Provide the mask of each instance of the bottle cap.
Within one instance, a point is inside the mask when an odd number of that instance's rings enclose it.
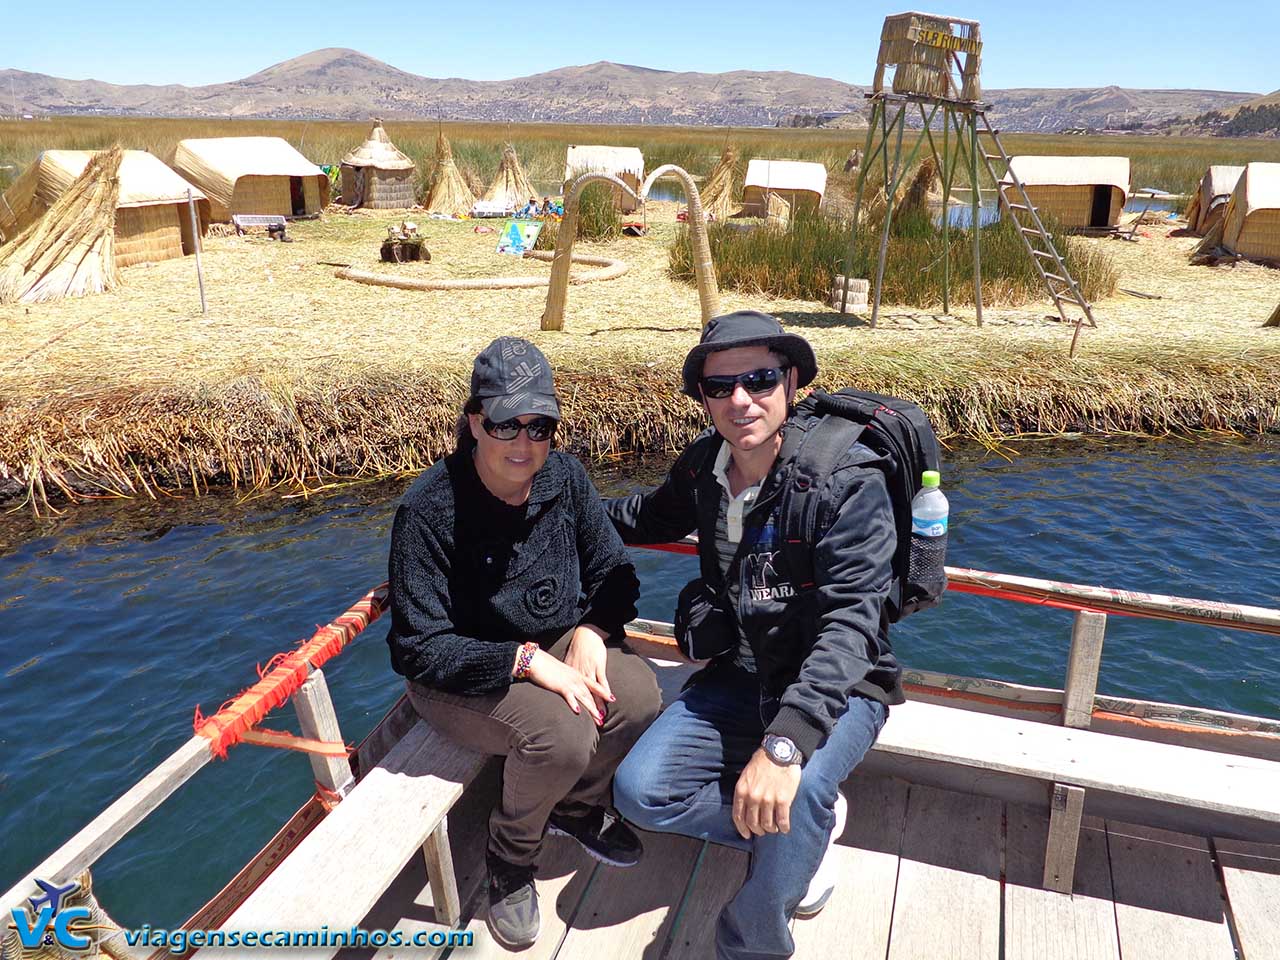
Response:
[[[923,472],[922,477],[922,486],[925,488],[938,488],[940,485],[940,471],[928,470]]]

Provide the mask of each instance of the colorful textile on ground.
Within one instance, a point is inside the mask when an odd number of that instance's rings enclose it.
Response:
[[[503,229],[499,236],[499,242],[497,248],[497,253],[521,256],[533,249],[542,228],[542,223],[535,221],[510,221]]]

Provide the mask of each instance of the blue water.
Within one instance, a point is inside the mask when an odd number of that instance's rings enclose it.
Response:
[[[1146,208],[1151,212],[1163,212],[1175,215],[1180,205],[1180,200],[1154,199],[1139,198],[1131,198],[1123,208],[1125,212],[1140,213]],[[972,210],[970,204],[948,204],[948,219],[951,226],[967,229],[972,223]],[[979,210],[979,225],[985,227],[1000,220],[999,208],[996,199],[982,201]],[[941,203],[931,207],[935,223],[941,225],[942,220]]]
[[[207,713],[255,679],[254,666],[306,636],[384,578],[390,519],[404,483],[351,488],[323,499],[235,501],[232,497],[88,505],[46,522],[18,514],[0,520],[0,889],[7,888],[188,738],[196,703]],[[1280,525],[1275,518],[1280,447],[1168,443],[1118,447],[1080,443],[1069,447],[1028,445],[1013,462],[985,454],[955,458],[944,476],[953,516],[949,561],[954,565],[1280,607]],[[127,924],[171,925],[183,920],[215,893],[300,805],[312,788],[305,757],[243,745],[207,767],[98,863],[96,888],[110,911]],[[1100,685],[1103,692],[1280,717],[1280,641],[1249,633],[1115,617],[1110,619]],[[1046,686],[1062,686],[1071,614],[951,593],[944,605],[905,621],[894,630],[894,644],[907,665]],[[360,740],[398,695],[401,687],[389,668],[381,623],[325,669],[347,741]],[[635,550],[644,590],[640,615],[669,620],[675,592],[693,572],[693,559]],[[266,726],[294,728],[288,708]],[[597,474],[602,487],[617,487],[622,473]]]

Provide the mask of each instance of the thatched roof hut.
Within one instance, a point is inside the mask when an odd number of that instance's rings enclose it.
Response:
[[[1268,162],[1252,162],[1245,167],[1224,210],[1222,246],[1232,253],[1254,259],[1280,262],[1280,163]]]
[[[816,209],[821,202],[826,190],[827,171],[823,163],[755,158],[749,161],[744,181],[743,202],[743,213],[749,216],[765,217],[769,211],[768,198],[771,194],[786,201],[792,214],[805,207]]]
[[[716,165],[703,183],[699,191],[703,210],[717,220],[723,221],[731,215],[733,208],[733,190],[738,158],[736,150],[731,146],[726,146]]]
[[[644,158],[639,148],[598,145],[571,145],[567,148],[564,181],[565,192],[576,177],[587,172],[599,172],[613,175],[628,185],[638,195],[644,180]],[[613,190],[616,203],[624,214],[637,210],[638,202],[615,186]]]
[[[1204,235],[1222,218],[1227,204],[1244,170],[1243,166],[1213,165],[1208,167],[1192,199],[1186,214],[1190,231]]]
[[[1128,157],[1056,156],[1021,155],[1010,158],[1010,168],[1022,183],[1033,206],[1066,229],[1107,229],[1116,225],[1128,198],[1130,183],[1130,162]],[[1000,183],[1002,204],[1023,202],[1007,175]]]
[[[277,137],[229,137],[182,140],[177,144],[171,166],[207,194],[211,203],[211,217],[214,222],[228,222],[234,214],[269,214],[297,217],[316,214],[328,204],[330,187],[327,175],[284,140]]]
[[[146,151],[124,150],[119,166],[119,189],[114,222],[114,253],[116,266],[123,267],[143,262],[154,262],[194,253],[195,243],[187,201],[188,189],[196,200],[198,226],[202,235],[207,231],[211,208],[207,196]],[[0,235],[12,238],[42,217],[86,169],[95,151],[45,150],[0,198]]]
[[[346,206],[376,209],[401,209],[413,206],[415,202],[415,163],[394,145],[384,130],[381,120],[375,119],[369,136],[361,146],[350,151],[342,160],[340,166],[342,201]]]
[[[506,144],[503,150],[500,165],[495,178],[481,197],[483,201],[500,203],[514,207],[522,206],[530,198],[538,195],[521,164],[515,149],[511,144]]]
[[[114,252],[116,215],[120,191],[120,169],[124,151],[117,147],[91,156],[81,174],[57,198],[46,213],[0,249],[0,303],[19,302],[34,303],[99,292],[115,287],[119,280]]]
[[[425,206],[426,211],[454,217],[462,217],[468,215],[476,199],[472,191],[460,173],[453,158],[451,146],[442,131],[438,135],[435,161],[436,167],[432,183]]]

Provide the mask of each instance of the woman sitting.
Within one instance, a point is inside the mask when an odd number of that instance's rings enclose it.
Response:
[[[503,336],[477,356],[455,451],[429,469],[406,494],[395,515],[390,556],[392,627],[388,638],[393,668],[407,679],[409,697],[418,713],[445,736],[479,752],[505,756],[501,799],[488,818],[489,929],[507,947],[527,946],[537,938],[540,922],[533,876],[545,829],[571,837],[602,863],[630,867],[642,854],[638,837],[610,811],[613,770],[660,710],[660,694],[650,666],[623,646],[623,625],[636,615],[636,573],[581,463],[550,448],[560,413],[548,360],[533,344]]]

